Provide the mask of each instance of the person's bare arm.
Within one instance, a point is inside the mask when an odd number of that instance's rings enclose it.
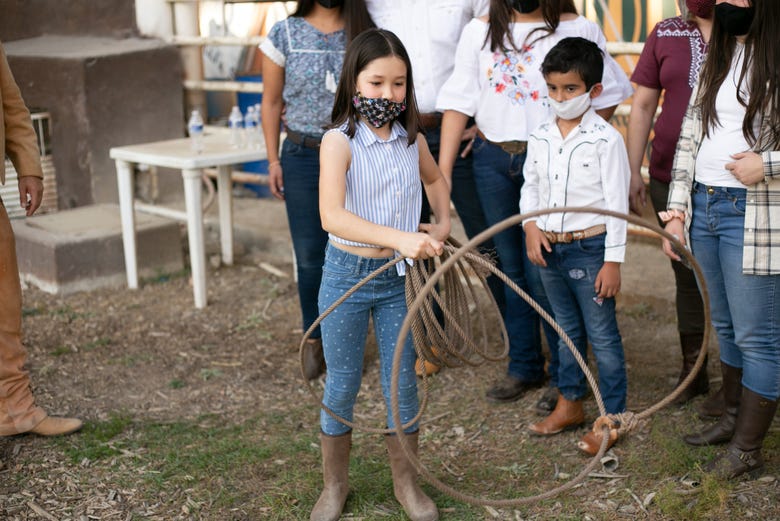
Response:
[[[451,186],[451,178],[454,165],[468,120],[468,116],[460,112],[452,110],[446,110],[443,115],[442,121],[439,156],[439,166],[448,186]]]
[[[424,136],[419,134],[417,140],[420,158],[420,173],[428,200],[435,216],[435,224],[420,223],[420,230],[427,232],[439,241],[444,241],[449,235],[451,226],[450,213],[450,188],[431,154]]]
[[[263,56],[262,66],[263,80],[263,97],[261,107],[261,121],[267,153],[269,176],[269,188],[274,197],[284,200],[282,170],[279,158],[280,125],[283,106],[282,94],[285,80],[285,70],[266,56]]]
[[[631,174],[631,178],[629,190],[629,202],[630,210],[640,216],[646,204],[646,191],[644,181],[641,175],[641,167],[645,156],[645,152],[660,96],[660,90],[638,85],[634,93],[627,132],[627,149]]]

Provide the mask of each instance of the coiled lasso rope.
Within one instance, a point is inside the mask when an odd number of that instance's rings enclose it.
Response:
[[[445,275],[442,285],[444,297],[435,291],[423,302],[411,327],[414,347],[418,358],[450,367],[459,367],[465,364],[476,366],[486,361],[500,361],[505,359],[509,350],[509,337],[503,322],[499,320],[503,348],[493,354],[488,345],[487,324],[483,312],[477,313],[480,345],[475,344],[470,309],[477,306],[479,285],[485,289],[490,299],[488,306],[500,319],[500,312],[486,280],[489,271],[481,266],[495,262],[488,256],[467,251]],[[310,335],[331,312],[364,285],[406,259],[399,257],[385,264],[365,277],[327,308],[306,331],[301,341],[299,350],[301,374],[310,393],[322,409],[335,419],[353,429],[382,434],[392,434],[394,430],[387,428],[371,427],[353,422],[338,415],[324,404],[303,372],[304,347]],[[411,303],[429,278],[433,259],[427,261],[415,260],[412,266],[407,266],[405,284],[407,307]],[[427,406],[429,391],[429,376],[423,372],[423,395],[417,415],[403,427],[409,427],[420,420]],[[448,238],[440,261],[447,259],[462,247],[454,238]],[[435,305],[439,308],[444,317],[445,325],[441,326],[435,315]],[[479,283],[476,287],[468,275],[474,275]]]
[[[320,402],[320,406],[335,418],[353,428],[361,428],[370,432],[395,433],[405,454],[425,480],[442,492],[465,503],[498,507],[517,506],[551,498],[582,483],[599,463],[605,452],[611,430],[616,430],[620,437],[636,429],[639,423],[670,403],[693,381],[704,362],[711,332],[708,291],[699,265],[691,253],[681,245],[678,239],[656,225],[637,217],[608,210],[586,207],[562,207],[516,215],[492,226],[476,236],[463,246],[448,253],[448,257],[432,275],[424,275],[425,284],[416,293],[408,308],[408,312],[399,332],[393,359],[391,378],[391,409],[395,429],[376,429],[361,427],[339,417]],[[430,302],[430,293],[441,306],[441,299],[437,299],[435,288],[439,281],[464,257],[475,266],[476,273],[492,272],[534,308],[556,331],[572,353],[587,379],[598,407],[600,416],[594,423],[593,431],[601,433],[601,444],[597,453],[581,472],[568,482],[543,493],[532,496],[504,499],[492,499],[465,494],[442,482],[422,464],[409,447],[404,430],[420,418],[427,403],[427,382],[419,414],[406,425],[402,425],[398,400],[400,364],[405,337],[418,326],[414,323],[424,316],[424,328],[437,331],[438,322],[434,325],[429,318],[426,301]],[[705,330],[699,355],[689,375],[666,397],[640,413],[627,412],[607,415],[596,381],[582,357],[564,330],[524,291],[488,260],[473,253],[478,245],[511,226],[521,225],[523,220],[549,214],[559,214],[564,212],[597,214],[622,219],[640,227],[648,229],[669,240],[691,264],[699,284],[704,306]],[[326,311],[305,334],[301,344],[301,360],[304,342],[322,318],[367,281],[399,261],[395,259],[367,277]],[[437,350],[418,350],[418,354],[430,355],[432,360],[446,364],[467,362],[458,354],[447,352],[443,354]],[[444,293],[453,291],[451,286],[445,284]],[[449,319],[448,311],[443,309],[445,318]],[[506,341],[506,330],[501,330]],[[485,288],[484,276],[480,275]],[[316,395],[309,384],[312,395]]]

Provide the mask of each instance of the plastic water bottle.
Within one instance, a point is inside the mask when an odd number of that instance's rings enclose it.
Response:
[[[259,145],[258,122],[259,124],[258,116],[255,111],[255,106],[250,106],[247,110],[244,120],[248,147],[255,147]]]
[[[203,119],[200,113],[196,108],[191,113],[188,123],[188,131],[191,144],[191,149],[195,152],[200,154],[203,150],[203,136],[204,124]]]
[[[255,112],[258,121],[257,130],[258,137],[257,138],[257,145],[259,146],[263,142],[264,138],[262,127],[261,112],[261,103],[257,103],[253,106],[255,107]]]
[[[230,145],[236,148],[243,146],[243,135],[244,119],[238,106],[233,106],[229,116],[228,122],[230,130]]]

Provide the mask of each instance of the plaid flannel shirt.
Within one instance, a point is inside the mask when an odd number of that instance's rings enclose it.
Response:
[[[764,180],[747,188],[746,207],[744,226],[743,273],[755,275],[780,275],[780,151],[778,145],[772,138],[768,120],[765,116],[761,124],[759,137],[753,149],[762,156],[764,168]],[[694,106],[698,91],[698,84],[693,90],[682,126],[671,173],[672,178],[667,205],[668,209],[680,210],[686,212],[686,242],[690,244],[689,231],[691,216],[691,193],[697,154],[704,136],[704,131],[700,110]]]

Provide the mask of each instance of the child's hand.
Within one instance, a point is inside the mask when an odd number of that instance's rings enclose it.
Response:
[[[594,287],[598,297],[603,298],[610,298],[616,296],[620,289],[621,282],[620,271],[620,263],[614,262],[605,262],[597,275]]]
[[[547,238],[537,226],[535,221],[529,221],[524,227],[527,254],[532,263],[538,266],[545,267],[547,266],[542,253],[542,247],[549,253],[552,251],[550,244]]]
[[[419,227],[419,231],[426,233],[435,239],[439,241],[444,242],[449,236],[451,227],[449,222],[445,223],[437,223],[433,224],[427,223],[420,223]]]
[[[426,259],[441,255],[443,252],[444,246],[443,242],[426,233],[417,232],[415,233],[406,233],[402,234],[402,238],[396,249],[404,257],[412,259]]]

